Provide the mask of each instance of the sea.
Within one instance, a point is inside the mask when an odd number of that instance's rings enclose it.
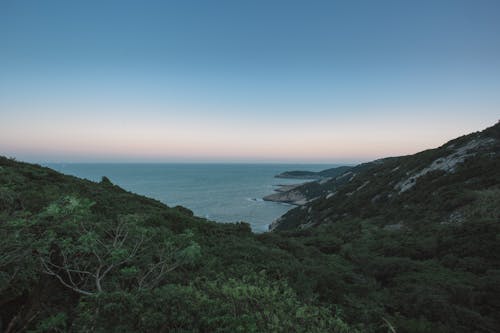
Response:
[[[263,197],[274,192],[277,186],[301,183],[311,180],[274,178],[274,176],[284,171],[299,170],[318,171],[337,166],[330,164],[182,164],[178,163],[164,164],[128,164],[50,163],[44,165],[63,173],[94,181],[100,181],[102,176],[106,176],[115,184],[129,191],[156,199],[172,207],[178,205],[188,208],[193,211],[195,215],[215,221],[224,223],[233,222],[246,222],[250,224],[254,232],[266,232],[270,223],[295,206],[287,204],[264,201]]]

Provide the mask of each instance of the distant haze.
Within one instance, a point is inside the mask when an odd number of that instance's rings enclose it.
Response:
[[[301,1],[80,1],[33,1],[0,1],[0,154],[36,162],[259,162],[336,163],[357,162],[393,155],[409,154],[439,145],[451,138],[493,125],[500,116],[500,1],[494,1]]]

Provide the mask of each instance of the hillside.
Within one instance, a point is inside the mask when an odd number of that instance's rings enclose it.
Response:
[[[343,332],[354,331],[337,316],[331,307],[312,298],[309,289],[300,292],[299,279],[291,277],[290,268],[301,264],[297,258],[273,244],[268,244],[252,233],[248,224],[220,224],[196,217],[188,209],[181,207],[171,208],[157,201],[127,192],[111,183],[106,177],[98,183],[63,175],[46,168],[0,157],[0,232],[3,238],[0,244],[0,331],[13,332],[169,332],[322,332],[326,331]]]
[[[187,208],[167,206],[157,201],[125,191],[104,178],[98,183],[63,175],[50,169],[0,157],[0,331],[13,332],[395,332],[500,332],[500,205],[499,124],[489,129],[453,140],[439,148],[410,156],[385,159],[357,166],[338,177],[322,182],[310,183],[309,202],[290,211],[275,225],[273,232],[255,235],[247,223],[221,224],[197,217]]]
[[[341,219],[360,218],[384,218],[383,225],[393,224],[395,228],[408,226],[415,220],[441,222],[449,220],[464,220],[464,207],[474,203],[476,198],[488,194],[492,197],[496,197],[499,177],[500,123],[482,132],[474,133],[451,141],[438,148],[425,151],[414,155],[381,159],[354,167],[334,178],[308,183],[280,193],[281,196],[293,195],[302,198],[302,207],[290,211],[272,226],[272,229],[281,230],[298,227],[303,228],[331,223]]]
[[[440,147],[409,156],[389,158],[359,165],[337,178],[324,182],[308,183],[297,189],[310,201],[290,211],[272,225],[274,232],[290,230],[287,234],[304,239],[304,243],[317,245],[321,252],[339,256],[349,261],[360,275],[353,283],[360,289],[367,288],[365,296],[349,298],[355,302],[375,301],[369,311],[380,305],[393,316],[390,320],[400,332],[500,332],[500,303],[496,300],[500,295],[500,139],[500,122],[488,129],[452,140]]]
[[[319,172],[303,171],[292,171],[284,172],[275,176],[278,178],[303,179],[311,179],[318,180],[301,184],[293,185],[282,185],[277,188],[274,193],[263,197],[263,200],[268,201],[279,202],[297,205],[303,205],[310,200],[316,195],[323,193],[321,189],[323,184],[329,180],[337,178],[339,176],[344,174],[349,171],[353,167],[345,166],[328,169]]]
[[[308,171],[287,171],[279,174],[274,177],[278,178],[299,179],[313,179],[317,180],[322,179],[336,177],[343,173],[347,171],[352,167],[348,166],[341,166],[338,167],[327,169],[318,172]]]

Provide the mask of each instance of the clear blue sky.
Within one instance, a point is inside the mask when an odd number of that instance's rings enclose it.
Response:
[[[324,162],[361,161],[389,155],[405,154],[436,146],[453,137],[493,125],[500,116],[500,1],[270,1],[40,1],[0,0],[0,154],[31,161],[201,161]]]

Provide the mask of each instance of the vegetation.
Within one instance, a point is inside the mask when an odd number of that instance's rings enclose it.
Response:
[[[252,233],[248,224],[219,224],[194,217],[191,211],[182,207],[170,208],[157,201],[126,192],[105,179],[97,183],[62,175],[50,169],[0,158],[0,231],[3,237],[0,247],[0,310],[2,330],[6,332],[170,332],[303,332],[349,332],[353,331],[336,313],[333,307],[302,297],[289,284],[286,277],[277,277],[278,268],[249,258],[257,252],[264,262],[268,251],[285,252],[267,246]]]
[[[309,225],[329,224],[341,220],[347,220],[356,218],[377,220],[380,227],[394,224],[406,227],[417,224],[439,223],[451,220],[463,220],[467,212],[463,210],[470,205],[474,206],[475,199],[481,196],[480,191],[496,190],[500,181],[500,122],[494,126],[478,133],[474,133],[451,141],[441,147],[421,152],[416,155],[388,158],[362,164],[352,168],[339,176],[328,181],[312,182],[293,188],[293,192],[300,192],[309,202],[305,205],[292,210],[282,217],[279,224],[275,225],[275,230],[288,230]],[[406,182],[409,186],[402,191],[402,185]]]
[[[342,174],[350,170],[353,167],[347,166],[338,167],[327,169],[318,172],[306,171],[287,171],[279,174],[274,177],[279,178],[290,178],[295,179],[293,178],[302,179],[322,179],[340,176]]]
[[[458,146],[487,137],[498,140],[499,125],[484,132],[457,139],[439,149],[355,167],[356,177],[330,182],[337,193],[327,198],[330,187],[317,199],[286,214],[275,232],[254,235],[246,223],[220,224],[196,217],[187,208],[166,206],[158,201],[124,191],[106,178],[96,183],[60,174],[45,168],[0,157],[0,331],[11,332],[494,332],[500,331],[500,195],[498,141],[479,147],[452,172],[435,170],[420,177],[412,188],[401,193],[394,187],[402,178],[415,173],[447,153],[448,145]]]

